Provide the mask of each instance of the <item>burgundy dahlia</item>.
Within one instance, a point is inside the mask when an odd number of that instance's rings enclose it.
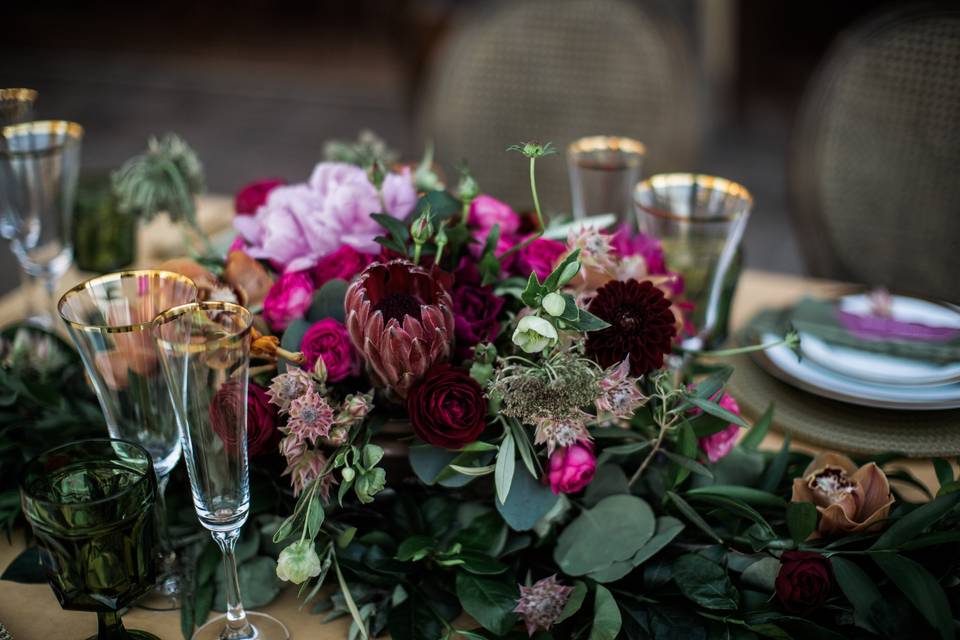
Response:
[[[345,301],[346,323],[353,345],[363,357],[373,382],[405,398],[412,384],[421,378],[436,363],[446,361],[451,355],[455,326],[451,297],[438,278],[433,277],[428,271],[405,260],[393,260],[386,263],[375,262],[365,269],[347,291]]]
[[[662,367],[664,354],[670,351],[672,341],[677,332],[675,317],[670,308],[671,303],[660,290],[649,281],[640,282],[632,279],[625,281],[610,281],[599,289],[587,310],[612,325],[605,329],[589,333],[586,344],[587,354],[604,367],[610,367],[622,361],[627,353],[630,357],[630,373],[635,376],[643,375],[652,370]]]

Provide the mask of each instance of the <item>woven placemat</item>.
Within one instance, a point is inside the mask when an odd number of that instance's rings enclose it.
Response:
[[[960,410],[928,411],[909,411],[868,408],[828,399],[799,390],[767,374],[746,354],[730,359],[735,368],[728,390],[737,400],[746,416],[754,419],[760,416],[772,401],[775,405],[775,427],[815,445],[857,454],[896,452],[908,457],[943,457],[960,455]]]

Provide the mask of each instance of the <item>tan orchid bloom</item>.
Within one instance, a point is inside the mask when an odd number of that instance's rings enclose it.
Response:
[[[818,455],[809,465],[801,478],[795,478],[793,482],[792,502],[808,502],[815,505],[820,516],[816,531],[810,537],[814,538],[871,531],[883,528],[891,507],[894,502],[886,474],[873,462],[859,468],[846,456],[831,451]]]
[[[258,307],[262,305],[263,301],[273,284],[273,280],[262,264],[242,251],[231,251],[228,256],[224,267],[223,280],[235,290],[241,290],[245,293],[246,305],[253,307]]]
[[[261,334],[255,327],[251,329],[252,344],[250,356],[274,362],[281,358],[293,364],[301,365],[306,361],[303,352],[291,352],[281,347],[278,338],[275,336]]]
[[[218,301],[229,302],[245,306],[249,303],[247,293],[244,288],[221,281],[211,272],[191,258],[176,258],[165,261],[157,268],[175,272],[190,278],[197,285],[197,298],[202,301]]]

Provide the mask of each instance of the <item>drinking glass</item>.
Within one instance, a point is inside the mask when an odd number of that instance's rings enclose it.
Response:
[[[32,299],[34,280],[41,280],[45,294],[43,308],[29,314],[34,320],[47,327],[52,326],[52,304],[57,282],[69,267],[72,259],[71,232],[72,213],[79,169],[83,128],[75,123],[63,121],[34,121],[2,127],[0,146],[0,236],[7,239],[24,272],[24,280]]]
[[[94,611],[98,614],[98,640],[158,640],[154,635],[141,631],[125,630],[119,613],[153,587],[156,578],[154,556],[156,479],[149,453],[137,444],[115,439],[89,439],[62,445],[41,454],[26,464],[19,477],[23,511],[37,539],[42,567],[62,609]]]
[[[677,173],[655,175],[638,184],[634,193],[638,221],[641,231],[661,241],[669,268],[684,277],[686,297],[695,305],[692,320],[697,332],[682,342],[686,349],[701,349],[710,345],[718,336],[720,313],[724,305],[723,294],[725,290],[732,293],[733,287],[724,284],[742,238],[753,204],[752,196],[743,186],[725,179],[706,175]]]
[[[155,270],[141,270],[114,273],[92,278],[72,288],[60,298],[58,310],[79,353],[101,406],[111,436],[136,442],[150,452],[158,479],[160,507],[158,511],[163,570],[157,596],[142,603],[149,608],[176,609],[180,580],[174,568],[175,558],[167,531],[163,498],[169,475],[181,456],[179,433],[152,333],[152,320],[162,311],[196,300],[197,287],[190,279],[177,273]]]
[[[250,346],[253,315],[245,308],[232,303],[208,301],[179,306],[162,313],[154,321],[155,337],[177,418],[196,511],[202,525],[209,530],[223,553],[227,592],[227,611],[199,628],[193,636],[194,640],[220,639],[225,640],[282,640],[290,637],[286,627],[270,615],[245,611],[242,605],[234,549],[242,527],[248,516],[250,501],[246,428]]]
[[[618,224],[634,225],[634,220],[631,193],[640,176],[646,147],[640,142],[630,138],[610,136],[593,136],[578,139],[568,147],[567,156],[571,186],[573,214],[577,220],[602,214],[615,214]]]
[[[33,110],[37,95],[36,90],[24,88],[5,88],[0,90],[0,128],[10,125],[33,120]]]

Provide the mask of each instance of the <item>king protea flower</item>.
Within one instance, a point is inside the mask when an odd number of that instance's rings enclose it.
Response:
[[[352,343],[365,360],[367,370],[375,384],[405,398],[412,384],[417,381],[435,364],[446,360],[451,354],[455,326],[451,297],[441,282],[426,270],[405,260],[395,260],[385,263],[372,263],[349,288],[345,299],[346,323]]]

